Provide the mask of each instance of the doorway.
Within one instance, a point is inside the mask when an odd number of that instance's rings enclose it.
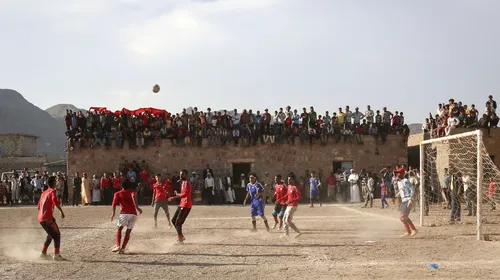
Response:
[[[244,174],[247,179],[251,171],[251,164],[249,163],[233,163],[232,166],[232,173],[233,184],[239,184],[241,181],[241,174]]]
[[[348,171],[353,168],[354,165],[352,161],[333,161],[333,171],[336,172],[340,169],[343,168]]]

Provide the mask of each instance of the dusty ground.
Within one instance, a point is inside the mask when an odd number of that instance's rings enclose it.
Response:
[[[359,205],[327,205],[311,209],[302,204],[296,214],[295,223],[306,233],[297,239],[282,239],[277,231],[265,232],[262,221],[258,223],[259,233],[251,233],[248,207],[236,206],[195,206],[185,225],[186,245],[174,245],[175,231],[167,228],[165,219],[160,219],[161,226],[157,229],[152,228],[152,207],[145,207],[129,244],[130,254],[118,255],[109,251],[114,246],[115,222],[109,222],[111,207],[65,207],[67,219],[58,219],[63,238],[61,252],[69,260],[65,262],[50,262],[37,260],[45,235],[36,221],[37,210],[33,207],[13,208],[0,208],[0,279],[90,279],[309,279],[498,279],[498,273],[500,243],[475,241],[473,217],[466,217],[461,225],[446,225],[446,212],[436,209],[431,212],[434,216],[429,221],[435,227],[423,227],[415,238],[399,239],[403,229],[395,209],[361,209]],[[430,263],[437,263],[440,267],[436,271],[429,268]],[[270,220],[271,206],[266,206],[266,212]],[[412,213],[417,224],[418,216]],[[488,227],[490,234],[496,230]]]

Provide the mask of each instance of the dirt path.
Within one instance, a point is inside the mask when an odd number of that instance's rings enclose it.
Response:
[[[499,242],[476,242],[473,235],[456,226],[423,227],[415,238],[399,239],[403,228],[399,221],[397,212],[392,210],[362,209],[357,205],[331,205],[311,209],[301,204],[294,220],[304,235],[296,239],[280,238],[281,233],[275,230],[267,234],[262,222],[258,221],[259,233],[250,233],[249,208],[237,206],[195,206],[185,225],[186,245],[174,245],[175,231],[167,228],[165,217],[159,217],[160,227],[152,229],[152,207],[145,207],[130,241],[128,255],[117,255],[109,251],[114,246],[115,224],[109,221],[110,207],[65,207],[67,218],[59,221],[63,237],[61,252],[69,261],[63,263],[37,261],[44,238],[44,233],[36,221],[36,207],[0,208],[0,279],[84,279],[302,279],[498,279],[498,258]],[[437,263],[441,267],[436,270],[429,269],[429,263]],[[268,205],[266,212],[270,221],[272,208]]]

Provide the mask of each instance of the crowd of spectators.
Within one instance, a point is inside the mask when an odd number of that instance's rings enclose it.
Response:
[[[125,109],[118,111],[112,112],[102,107],[93,107],[86,113],[68,111],[65,119],[69,149],[74,149],[77,142],[80,149],[104,146],[109,149],[114,141],[116,147],[124,147],[124,142],[128,142],[130,148],[145,148],[152,145],[161,146],[161,139],[169,139],[173,145],[186,145],[201,146],[203,139],[207,139],[210,146],[238,145],[277,144],[285,143],[294,144],[297,140],[301,143],[312,143],[318,141],[325,146],[330,140],[338,143],[342,141],[363,144],[363,137],[369,135],[375,137],[377,141],[385,142],[387,134],[409,135],[409,129],[404,120],[403,112],[390,112],[384,107],[382,111],[373,111],[369,105],[363,114],[357,107],[352,111],[348,105],[343,109],[338,107],[338,112],[319,114],[311,106],[308,110],[304,107],[301,113],[287,105],[286,109],[280,108],[273,113],[266,109],[262,112],[244,109],[240,114],[236,108],[232,111],[222,111],[214,112],[209,108],[204,112],[195,108],[189,112],[185,109],[180,113],[172,114],[166,111],[152,108],[143,108],[133,111]]]
[[[19,172],[15,170],[4,173],[0,181],[0,205],[24,205],[37,204],[42,192],[48,188],[47,182],[50,174],[46,171],[41,172],[39,171],[30,171],[25,168]],[[68,203],[68,183],[66,174],[59,172],[51,174],[57,178],[56,191],[58,198],[64,203]]]
[[[369,172],[363,169],[358,172],[353,169],[347,170],[343,168],[326,173],[321,169],[317,172],[305,170],[303,175],[297,176],[298,186],[304,197],[307,197],[310,179],[314,175],[324,187],[319,190],[322,201],[337,202],[358,202],[365,201],[365,207],[370,200],[373,206],[373,199],[379,195],[393,198],[397,187],[393,175],[392,168],[388,166],[380,171]],[[139,162],[135,161],[130,162],[126,160],[113,171],[89,176],[84,172],[74,174],[73,183],[73,205],[77,205],[81,202],[85,205],[110,205],[114,193],[120,190],[121,182],[126,179],[132,184],[132,188],[136,191],[138,204],[147,205],[152,203],[153,188],[157,182],[157,174],[151,172],[146,161]],[[203,169],[192,170],[189,179],[193,188],[193,201],[198,204],[226,204],[241,203],[246,195],[246,187],[249,182],[248,174],[243,174],[236,178],[229,173],[216,174],[207,164]],[[174,171],[159,175],[166,187],[168,197],[172,196],[181,191],[179,172]],[[258,177],[258,181],[263,185],[265,191],[263,197],[267,203],[271,203],[278,174],[271,174],[265,172]],[[419,172],[410,168],[407,170],[412,177]],[[355,196],[350,190],[354,185],[358,190]],[[373,181],[372,187],[368,184],[370,177]]]
[[[440,137],[449,135],[454,128],[484,128],[490,136],[491,128],[497,128],[499,121],[496,111],[498,105],[491,94],[485,104],[484,114],[483,112],[482,116],[474,104],[468,105],[462,103],[461,101],[457,102],[452,98],[448,103],[439,103],[436,114],[429,113],[429,117],[425,119],[422,129],[424,133],[428,133],[433,138]]]

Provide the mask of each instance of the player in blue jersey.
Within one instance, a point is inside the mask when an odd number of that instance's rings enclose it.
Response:
[[[311,208],[314,207],[313,203],[313,199],[316,199],[319,203],[319,204],[321,208],[322,204],[320,200],[320,191],[321,183],[319,179],[316,175],[314,171],[312,173],[311,171],[311,176],[309,180],[310,182],[310,206]]]
[[[249,177],[251,183],[248,183],[246,188],[247,192],[243,205],[245,206],[248,198],[251,198],[250,210],[250,214],[252,219],[253,231],[256,231],[256,216],[260,216],[264,222],[264,223],[268,232],[270,229],[268,222],[264,214],[264,204],[265,202],[263,196],[264,191],[264,187],[257,181],[256,175],[252,173]]]

